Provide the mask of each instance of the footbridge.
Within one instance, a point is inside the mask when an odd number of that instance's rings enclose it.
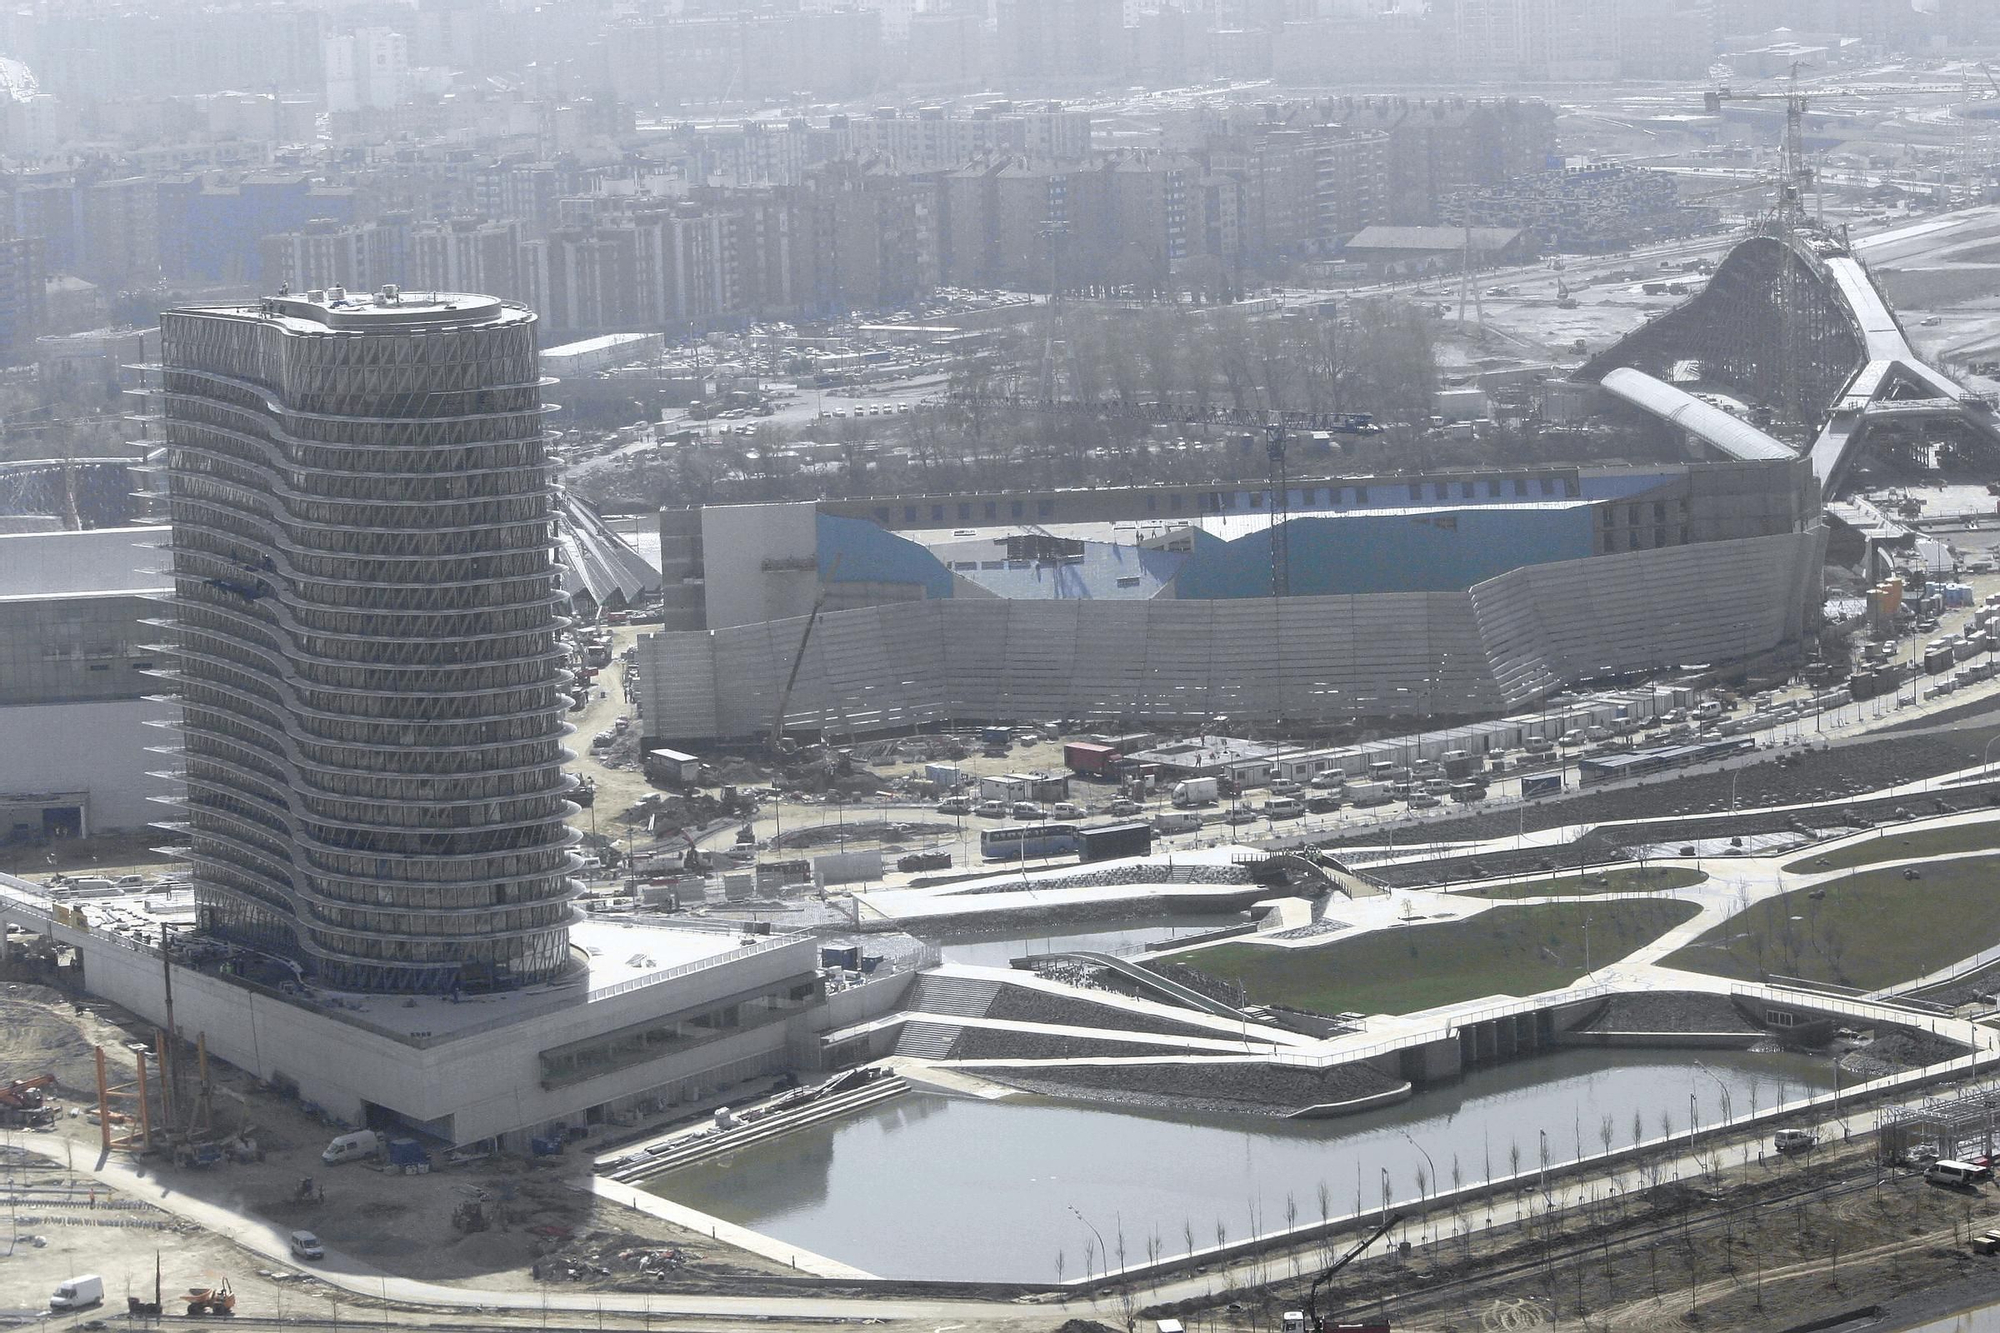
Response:
[[[1962,446],[2000,447],[2000,423],[1991,404],[1922,360],[1867,269],[1851,252],[1844,237],[1813,230],[1774,229],[1742,241],[1728,253],[1700,294],[1640,327],[1579,369],[1577,379],[1599,383],[1614,396],[1692,435],[1733,458],[1771,458],[1777,439],[1673,387],[1693,379],[1727,387],[1795,422],[1820,423],[1810,446],[1785,456],[1807,458],[1824,495],[1833,495],[1866,440],[1913,450],[1954,440]]]

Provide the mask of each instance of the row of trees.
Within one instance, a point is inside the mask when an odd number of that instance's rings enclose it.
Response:
[[[594,502],[652,506],[1005,489],[1267,481],[1271,471],[1260,432],[1244,426],[1157,424],[1162,409],[1199,416],[1214,412],[1366,413],[1384,427],[1381,435],[1337,437],[1331,448],[1294,437],[1288,461],[1292,477],[1413,473],[1480,465],[1520,466],[1657,456],[1651,437],[1625,432],[1550,431],[1533,422],[1483,427],[1478,437],[1430,429],[1438,382],[1437,321],[1427,308],[1393,300],[1354,300],[1334,315],[1317,312],[1253,313],[1234,306],[1076,304],[1007,328],[951,364],[938,404],[892,417],[825,418],[793,432],[766,425],[755,433],[677,449],[623,471],[589,474],[575,483]],[[806,453],[787,448],[796,438],[833,446]]]

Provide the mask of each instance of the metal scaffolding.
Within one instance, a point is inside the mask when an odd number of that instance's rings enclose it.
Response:
[[[2000,1089],[1984,1089],[1931,1099],[1915,1106],[1893,1105],[1883,1110],[1880,1131],[1880,1152],[1885,1161],[1906,1161],[1914,1151],[1929,1149],[1945,1160],[1976,1156],[1991,1157],[1995,1148],[1996,1118],[2000,1118]]]

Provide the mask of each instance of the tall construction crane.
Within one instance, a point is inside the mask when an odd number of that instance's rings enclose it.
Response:
[[[768,745],[773,755],[780,753],[783,739],[785,710],[801,669],[804,656],[827,597],[829,584],[838,570],[842,556],[836,555],[826,574],[818,579],[819,587],[805,624],[786,680],[777,700]]]
[[[1800,70],[1810,67],[1803,62],[1792,63],[1789,87],[1782,91],[1735,91],[1726,86],[1705,93],[1704,105],[1711,114],[1719,113],[1726,102],[1781,101],[1785,107],[1785,132],[1776,184],[1776,199],[1768,224],[1779,233],[1791,235],[1807,227],[1811,221],[1804,208],[1807,191],[1817,191],[1816,174],[1805,158],[1803,122],[1808,103],[1815,98],[1848,95],[1846,89],[1807,89],[1800,84]],[[1787,261],[1781,269],[1779,292],[1779,406],[1789,421],[1801,422],[1807,414],[1800,385],[1800,364],[1803,353],[1797,344],[1800,300],[1798,265]]]
[[[1777,220],[1786,227],[1794,227],[1807,221],[1804,204],[1807,191],[1817,191],[1817,175],[1805,158],[1803,120],[1810,101],[1857,95],[1853,90],[1837,88],[1807,88],[1800,83],[1800,70],[1811,67],[1804,62],[1793,62],[1790,73],[1790,86],[1782,91],[1738,91],[1723,85],[1704,94],[1705,109],[1711,114],[1719,114],[1725,103],[1760,101],[1784,102],[1786,121],[1778,179]]]

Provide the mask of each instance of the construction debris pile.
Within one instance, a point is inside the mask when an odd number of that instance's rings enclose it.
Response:
[[[838,845],[849,841],[893,845],[926,839],[934,839],[951,836],[951,825],[940,822],[887,821],[878,820],[822,824],[787,830],[771,839],[773,849],[807,849]]]
[[[710,1277],[761,1272],[682,1245],[665,1244],[624,1233],[606,1230],[592,1230],[572,1235],[564,1228],[540,1228],[546,1238],[537,1245],[531,1272],[536,1281],[552,1283],[592,1283],[624,1288],[665,1283],[697,1273]]]

